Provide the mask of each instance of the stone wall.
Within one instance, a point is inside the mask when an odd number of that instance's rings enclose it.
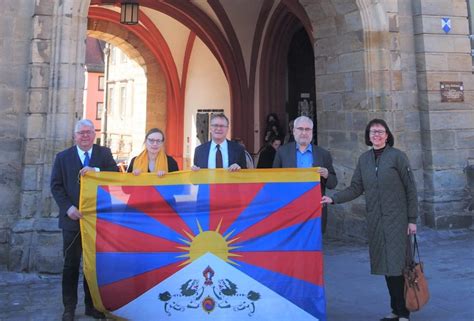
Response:
[[[20,2],[24,6],[10,5],[18,11],[6,16],[14,17],[13,26],[24,26],[22,30],[9,34],[12,38],[11,43],[23,43],[23,47],[18,49],[13,59],[19,59],[18,76],[25,75],[20,87],[9,83],[6,88],[17,88],[25,96],[22,101],[15,102],[14,106],[25,108],[17,111],[18,122],[10,121],[8,126],[14,126],[17,131],[19,153],[8,166],[16,169],[16,187],[10,185],[4,195],[12,195],[6,199],[4,208],[8,208],[6,203],[15,201],[10,220],[0,219],[0,225],[6,227],[6,237],[1,237],[0,242],[6,239],[7,244],[6,251],[6,262],[8,269],[18,271],[36,271],[44,273],[60,273],[62,258],[61,252],[62,244],[60,231],[57,226],[57,208],[50,194],[49,183],[52,163],[57,152],[72,144],[73,125],[82,114],[82,94],[84,83],[85,30],[88,1],[76,1],[33,0]],[[12,81],[16,78],[2,76],[2,80]],[[2,170],[2,177],[8,177]]]
[[[3,11],[0,21],[0,145],[0,196],[0,246],[0,268],[6,267],[11,257],[9,253],[9,244],[12,234],[11,227],[18,218],[20,212],[26,214],[31,210],[26,207],[20,208],[20,191],[27,183],[22,184],[23,154],[23,142],[22,137],[24,131],[21,125],[25,117],[27,102],[27,90],[30,77],[35,77],[27,71],[30,60],[30,42],[33,20],[31,19],[34,6],[29,1],[17,2],[10,1],[2,5]]]
[[[423,209],[428,226],[439,228],[458,228],[472,225],[473,213],[467,212],[468,200],[466,189],[466,177],[464,171],[469,159],[474,159],[474,110],[473,103],[474,78],[472,72],[471,48],[469,38],[469,28],[467,16],[467,4],[465,0],[413,0],[415,28],[416,71],[418,75],[419,103],[421,114],[424,171],[425,181],[423,200]],[[465,102],[441,102],[440,91],[440,81],[459,81],[464,83]],[[448,34],[441,29],[441,17],[451,17],[452,29]]]
[[[317,100],[318,134],[321,145],[330,149],[340,182],[338,190],[349,184],[358,156],[367,149],[364,143],[364,129],[367,122],[374,117],[385,118],[395,134],[396,146],[407,152],[415,172],[423,210],[420,222],[436,228],[466,227],[472,225],[472,213],[467,212],[466,178],[463,170],[469,160],[474,158],[474,113],[472,103],[474,86],[466,17],[467,11],[465,0],[300,0],[313,25]],[[59,273],[61,268],[61,234],[57,226],[57,208],[50,195],[49,182],[52,163],[56,153],[71,145],[73,125],[82,114],[83,69],[89,0],[25,0],[6,2],[0,25],[0,180],[0,240],[0,267],[18,271],[36,271],[46,273]],[[365,205],[363,197],[346,205],[330,207],[328,234],[335,236],[365,238]],[[465,103],[440,103],[439,81],[463,81],[465,89]],[[147,101],[157,101],[162,107],[166,104],[164,76],[160,69],[155,79],[148,79]],[[440,18],[444,16],[452,17],[453,29],[448,35],[441,31]],[[165,114],[148,114],[149,119],[156,118],[164,125]],[[147,73],[159,67],[147,64]],[[145,62],[149,53],[140,51]],[[154,90],[150,90],[150,83],[158,84]]]
[[[395,146],[407,152],[416,177],[420,194],[423,194],[423,171],[420,129],[420,119],[417,96],[412,10],[410,1],[365,1],[345,0],[343,1],[327,1],[317,4],[307,0],[305,8],[312,20],[315,35],[316,85],[319,144],[331,151],[339,181],[337,191],[348,186],[359,155],[367,150],[364,138],[365,125],[373,118],[384,118],[395,135]],[[365,203],[362,197],[345,205],[331,207],[328,230],[328,234],[340,237],[347,236],[365,238]]]

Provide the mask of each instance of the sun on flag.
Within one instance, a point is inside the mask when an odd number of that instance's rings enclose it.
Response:
[[[314,169],[266,169],[231,172],[223,170],[207,170],[171,173],[161,178],[151,174],[134,175],[118,173],[88,173],[81,183],[81,210],[84,215],[81,226],[84,255],[84,269],[96,308],[127,320],[186,320],[197,319],[216,320],[273,320],[277,319],[326,320],[322,258],[320,190],[319,176]]]

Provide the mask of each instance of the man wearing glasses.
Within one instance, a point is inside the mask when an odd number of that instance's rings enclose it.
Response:
[[[247,168],[244,148],[239,144],[226,139],[229,126],[229,120],[224,114],[220,113],[218,114],[213,114],[210,121],[211,135],[211,141],[196,147],[194,155],[194,165],[190,168],[193,170],[198,170],[201,168],[207,168],[211,169],[220,168],[224,168],[230,171],[236,171]]]
[[[79,221],[82,217],[82,213],[78,209],[79,205],[80,177],[91,171],[117,171],[117,166],[112,156],[110,149],[94,144],[95,136],[94,124],[89,119],[84,119],[77,122],[75,126],[74,137],[75,145],[57,154],[52,170],[51,179],[51,192],[59,208],[59,226],[62,230],[63,238],[63,250],[64,260],[62,280],[62,294],[64,309],[62,320],[67,321],[74,320],[75,310],[78,298],[77,293],[82,246]],[[94,308],[86,279],[84,277],[85,307],[85,314],[96,319],[104,319],[105,315]]]
[[[273,162],[273,168],[302,168],[319,167],[318,172],[321,177],[321,190],[323,196],[325,192],[326,187],[332,189],[336,187],[337,183],[337,177],[332,162],[332,157],[328,151],[311,143],[313,136],[313,121],[309,118],[305,116],[300,116],[294,120],[293,134],[295,141],[285,144],[278,149]],[[325,233],[327,222],[327,209],[325,206],[322,211],[322,221],[321,223],[322,233]]]

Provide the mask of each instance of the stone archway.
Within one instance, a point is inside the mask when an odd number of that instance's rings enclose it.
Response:
[[[145,131],[151,128],[156,127],[160,128],[166,132],[167,106],[166,81],[162,69],[154,57],[153,53],[132,33],[121,28],[115,24],[105,21],[89,19],[88,26],[88,35],[108,42],[119,48],[127,54],[129,58],[134,60],[144,69],[147,79],[147,86],[146,90],[147,94],[146,119],[146,128],[142,129]]]
[[[167,146],[167,152],[181,162],[183,150],[182,144],[179,143],[183,136],[182,128],[184,113],[184,102],[181,91],[181,85],[176,71],[176,67],[168,47],[159,31],[146,17],[142,18],[142,25],[133,28],[119,24],[119,17],[118,13],[98,7],[91,7],[89,10],[89,18],[93,21],[88,26],[93,29],[100,28],[105,29],[106,33],[113,33],[123,40],[117,42],[123,44],[127,42],[139,51],[143,51],[148,68],[147,77],[148,81],[147,90],[147,128],[155,127],[166,128],[166,135],[169,137],[176,137],[176,140],[168,141]],[[102,24],[106,24],[106,26],[99,26]]]
[[[304,21],[304,15],[301,21],[290,9],[296,10],[281,2],[275,9],[269,20],[262,46],[261,63],[259,72],[260,76],[260,108],[259,112],[260,128],[264,129],[266,118],[269,113],[274,112],[279,116],[281,126],[284,131],[286,128],[286,119],[288,96],[288,59],[288,54],[290,50],[290,46],[295,34],[302,30],[308,32],[308,27],[305,28]],[[308,34],[308,38],[313,39],[312,34]],[[264,137],[259,137],[260,142]]]

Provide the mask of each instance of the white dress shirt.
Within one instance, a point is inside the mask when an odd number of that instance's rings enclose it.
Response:
[[[213,141],[211,141],[210,149],[209,153],[208,162],[208,168],[211,169],[215,169],[216,167],[216,158],[217,144]],[[229,167],[228,146],[227,140],[225,140],[220,144],[220,148],[222,156],[223,164],[223,168],[227,168]]]

